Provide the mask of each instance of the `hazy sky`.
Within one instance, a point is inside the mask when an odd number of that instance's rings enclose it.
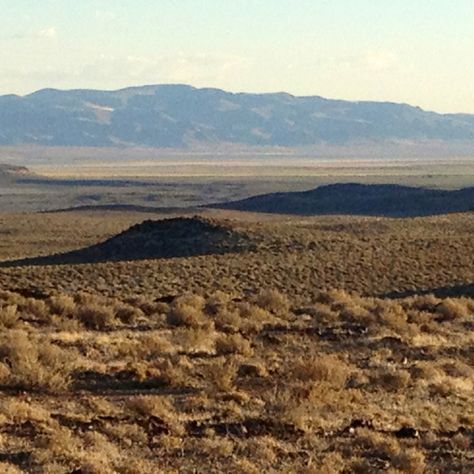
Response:
[[[0,93],[27,93],[44,87],[112,89],[130,85],[176,82],[250,92],[285,91],[300,95],[319,95],[336,98],[406,102],[442,112],[474,112],[474,0],[0,0]]]

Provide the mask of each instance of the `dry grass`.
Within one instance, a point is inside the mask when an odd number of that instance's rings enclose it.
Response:
[[[474,341],[464,325],[473,323],[470,298],[435,299],[415,296],[395,302],[334,291],[322,293],[308,307],[300,307],[285,295],[275,290],[248,296],[247,301],[218,294],[207,297],[185,294],[156,311],[143,311],[144,300],[111,300],[97,294],[77,294],[74,299],[60,293],[47,299],[45,307],[15,292],[0,293],[1,308],[12,308],[12,324],[4,324],[1,351],[0,429],[6,472],[88,472],[191,472],[199,466],[200,472],[396,472],[419,473],[472,467],[474,416],[472,401],[474,369],[470,350]],[[69,331],[57,323],[57,317],[85,324]],[[414,316],[421,312],[432,320],[429,336],[424,336],[424,318]],[[252,326],[243,323],[253,315],[266,323]],[[40,319],[28,317],[33,307],[45,312]],[[457,317],[440,317],[440,308],[446,308]]]
[[[391,300],[374,294],[414,287],[434,287],[472,282],[472,216],[456,216],[402,221],[340,218],[249,223],[249,231],[266,236],[259,250],[250,254],[94,265],[1,269],[0,277],[0,472],[69,473],[246,472],[298,472],[305,473],[362,472],[471,472],[474,468],[474,299],[467,297],[412,296]]]
[[[373,295],[448,287],[472,282],[474,263],[474,217],[473,213],[412,219],[389,219],[362,217],[270,218],[260,217],[258,223],[253,216],[239,215],[238,227],[256,239],[259,250],[237,255],[212,255],[197,257],[97,264],[0,269],[0,282],[4,288],[41,286],[51,294],[61,289],[70,294],[80,291],[91,291],[122,299],[155,297],[172,295],[212,293],[219,291],[231,296],[251,292],[263,306],[270,305],[274,312],[285,308],[285,302],[272,301],[268,293],[272,288],[291,295],[292,300],[304,303],[315,301],[319,291],[338,288],[367,295]],[[22,217],[23,226],[2,237],[6,252],[5,257],[53,253],[92,244],[122,230],[130,224],[145,217],[138,214],[81,214],[68,213],[47,215],[48,228],[34,221],[35,216]],[[3,216],[7,227],[12,226],[7,216]],[[80,222],[76,230],[74,218]],[[78,234],[74,242],[73,229]]]

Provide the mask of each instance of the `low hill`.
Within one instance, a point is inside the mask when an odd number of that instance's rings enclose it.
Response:
[[[14,182],[21,179],[30,178],[34,176],[34,175],[29,169],[25,167],[6,164],[0,164],[0,183],[5,183]]]
[[[0,266],[43,265],[90,263],[110,261],[123,261],[162,258],[185,257],[245,251],[254,248],[254,244],[247,235],[234,229],[229,225],[218,223],[212,220],[197,217],[189,218],[182,217],[160,220],[148,220],[133,226],[127,230],[99,244],[86,248],[66,253],[12,261],[2,262]]]
[[[422,142],[426,140],[447,142],[474,141],[474,115],[462,114],[438,114],[408,105],[384,102],[355,102],[327,99],[317,96],[299,97],[284,93],[253,94],[228,92],[210,88],[199,89],[184,85],[152,85],[123,89],[118,91],[45,89],[26,96],[9,95],[0,97],[0,145],[34,144],[52,146],[137,146],[183,148],[198,144],[211,145],[236,144],[250,146],[271,146],[294,147],[328,144],[337,145],[357,142],[370,143],[390,141]]]
[[[286,192],[265,194],[237,201],[218,204],[209,207],[244,211],[287,214],[308,215],[329,215],[333,214],[385,216],[396,217],[409,217],[433,215],[456,212],[474,211],[474,187],[451,191],[394,185],[366,185],[353,183],[322,186],[312,190],[301,192]]]

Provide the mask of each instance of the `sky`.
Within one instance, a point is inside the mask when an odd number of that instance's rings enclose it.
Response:
[[[297,95],[318,95],[330,98],[402,102],[441,112],[459,112],[474,113],[474,0],[40,0],[0,0],[0,94],[25,94],[47,87],[66,89],[75,88],[115,89],[132,85],[172,83],[184,83],[200,87],[216,87],[235,92],[267,92],[284,91]]]

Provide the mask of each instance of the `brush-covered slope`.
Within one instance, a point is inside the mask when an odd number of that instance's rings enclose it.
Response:
[[[248,250],[254,247],[250,237],[243,233],[233,229],[231,225],[222,224],[212,220],[197,217],[189,218],[182,217],[162,220],[148,220],[133,226],[127,230],[101,243],[82,249],[62,254],[5,262],[2,266],[89,263],[111,261],[120,261],[193,256],[201,255],[220,254]]]
[[[441,140],[445,141],[474,140],[474,116],[466,114],[437,114],[404,104],[329,100],[318,96],[298,97],[285,93],[260,94],[232,93],[217,89],[198,89],[183,85],[160,85],[129,88],[115,91],[81,90],[64,91],[47,89],[25,96],[8,95],[0,97],[0,145],[33,144],[60,146],[113,146],[120,145],[162,147],[185,147],[198,143],[207,145],[226,144],[286,146],[291,147],[312,145],[325,143],[332,144],[394,140]]]
[[[245,211],[289,214],[308,215],[319,215],[340,214],[403,217],[421,216],[470,211],[474,210],[474,187],[451,191],[394,185],[366,185],[353,183],[322,186],[312,190],[301,192],[291,192],[273,193],[252,197],[242,200],[214,205],[212,207]]]

